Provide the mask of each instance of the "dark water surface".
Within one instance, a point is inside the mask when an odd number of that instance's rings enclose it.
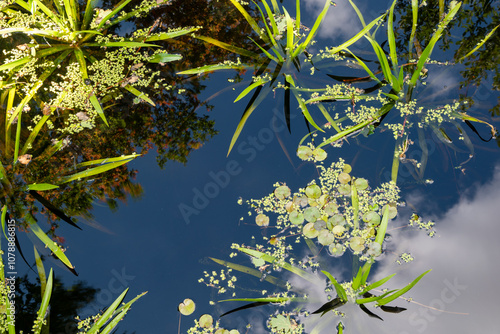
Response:
[[[197,281],[205,271],[219,270],[223,268],[210,262],[207,257],[228,259],[232,242],[251,244],[253,235],[258,239],[265,231],[256,226],[252,218],[239,222],[248,210],[236,203],[238,199],[260,198],[272,192],[274,182],[285,182],[294,192],[318,176],[313,164],[303,162],[294,154],[299,141],[307,132],[296,105],[292,103],[292,134],[288,134],[283,117],[282,92],[278,90],[275,98],[269,97],[251,116],[231,154],[226,158],[228,145],[247,101],[232,102],[249,83],[252,74],[245,75],[243,83],[219,93],[231,84],[227,82],[233,72],[211,74],[199,99],[209,99],[214,108],[209,114],[220,133],[190,155],[186,164],[168,161],[163,170],[159,168],[152,152],[129,163],[128,168],[139,170],[136,180],[144,189],[143,198],[119,205],[118,212],[111,212],[105,204],[95,203],[93,214],[102,228],[97,230],[85,225],[83,232],[64,226],[58,230],[66,241],[68,255],[83,280],[99,290],[95,302],[81,312],[81,317],[93,314],[109,305],[125,287],[130,287],[127,300],[144,291],[149,291],[132,308],[118,328],[118,333],[176,333],[178,326],[177,305],[186,298],[194,299],[197,306],[195,313],[182,319],[181,332],[185,332],[201,314],[211,313],[216,319],[220,313],[240,305],[235,303],[210,306],[208,301],[221,299]],[[475,148],[474,157],[460,169],[456,167],[468,158],[468,152],[455,152],[428,130],[429,159],[424,178],[435,180],[432,184],[418,183],[402,165],[398,180],[403,199],[409,204],[393,224],[401,227],[414,208],[426,219],[435,219],[437,235],[430,239],[423,231],[391,230],[394,255],[385,257],[371,274],[373,282],[397,271],[389,286],[399,289],[428,269],[434,269],[408,294],[416,303],[399,302],[407,311],[400,314],[383,314],[384,322],[369,317],[357,309],[347,310],[346,333],[470,333],[474,332],[493,333],[497,331],[496,301],[500,296],[495,286],[498,272],[500,199],[500,154],[496,141],[482,142],[470,129],[466,128]],[[353,175],[364,176],[373,185],[389,181],[395,138],[387,131],[368,137],[352,138],[340,148],[328,147],[326,166],[340,157],[353,166]],[[415,95],[427,105],[438,105],[459,98],[462,65],[430,68],[427,87]],[[338,1],[336,7],[332,7],[318,35],[321,45],[335,45],[359,31],[362,27],[348,2]],[[468,92],[475,91],[476,105],[469,113],[499,126],[498,116],[491,117],[488,110],[494,107],[500,94],[493,89],[492,72],[478,87],[470,86]],[[225,328],[236,328],[245,333],[245,326],[252,322],[253,327],[248,333],[267,332],[265,312],[272,308],[242,311],[225,317],[222,323]],[[391,2],[377,2],[374,8],[358,5],[368,22],[390,6]],[[303,1],[307,15],[317,15],[324,1]],[[401,265],[395,264],[398,254],[411,253],[415,261]],[[432,59],[450,60],[453,52],[435,49]],[[75,280],[70,273],[58,267],[56,273],[67,285]],[[355,49],[367,57],[372,56],[368,42],[361,42]],[[349,279],[350,273],[339,267],[332,257],[332,265],[339,273],[337,279]],[[250,289],[272,289],[271,285],[254,280]],[[312,84],[319,86],[335,83],[325,75]],[[452,38],[460,38],[461,29],[452,30]],[[487,136],[489,128],[478,125],[478,130]],[[421,155],[418,145],[413,145],[414,157]],[[295,2],[284,1],[292,13]],[[314,19],[306,19],[305,24],[311,26]],[[337,332],[332,327],[323,333]],[[311,290],[310,295],[322,292]]]

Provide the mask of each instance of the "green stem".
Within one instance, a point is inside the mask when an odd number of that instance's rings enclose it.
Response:
[[[399,152],[398,147],[401,140],[398,137],[398,140],[396,140],[395,148],[393,158],[392,170],[391,175],[391,179],[395,184],[397,183],[397,179],[400,161],[399,156]]]

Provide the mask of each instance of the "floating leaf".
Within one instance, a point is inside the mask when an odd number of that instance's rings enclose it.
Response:
[[[271,318],[270,323],[270,327],[278,331],[279,332],[283,331],[289,333],[292,329],[292,324],[289,318],[284,316],[280,314],[279,314],[275,317]]]
[[[312,153],[316,161],[322,161],[326,159],[327,158],[327,154],[324,150],[320,148],[316,148]]]
[[[320,231],[318,235],[318,242],[323,245],[325,246],[329,245],[333,243],[335,239],[334,235],[329,231],[326,229],[324,229]]]
[[[318,221],[314,222],[314,226],[316,230],[320,231],[324,229],[326,229],[326,222],[322,220],[316,220]]]
[[[331,216],[335,214],[336,213],[338,209],[338,205],[332,202],[328,202],[323,209],[327,214]]]
[[[274,192],[277,198],[281,200],[285,198],[290,196],[291,193],[290,188],[284,185],[275,189],[275,192]]]
[[[339,174],[338,179],[340,183],[345,184],[349,183],[351,179],[351,177],[348,173],[344,172]]]
[[[317,221],[320,217],[321,215],[319,210],[315,207],[309,207],[304,210],[303,215],[305,219],[306,220],[311,223],[313,223]]]
[[[331,255],[335,257],[339,257],[343,255],[345,251],[345,250],[342,244],[338,243],[333,244],[333,242],[329,247],[328,249]]]
[[[343,216],[339,214],[336,214],[334,215],[328,219],[328,223],[331,224],[332,229],[333,227],[338,225],[342,226],[345,225],[346,220],[345,220],[344,216]]]
[[[309,198],[316,199],[320,197],[322,192],[321,193],[321,188],[317,185],[316,184],[312,184],[307,187],[305,191],[307,197]]]
[[[313,151],[307,146],[299,146],[297,150],[297,156],[302,160],[306,160],[312,156],[313,155]]]
[[[397,208],[395,204],[387,204],[389,205],[385,205],[382,209],[382,212],[384,212],[386,207],[390,208],[389,209],[389,219],[392,219],[396,217],[397,215]]]
[[[314,227],[314,223],[312,223],[310,222],[304,226],[303,231],[302,231],[305,237],[312,239],[317,237],[319,233]]]
[[[369,224],[369,225],[376,226],[380,224],[381,218],[377,213],[373,211],[369,211],[363,215],[363,221]]]
[[[303,207],[304,207],[308,204],[308,200],[306,196],[294,196],[293,203],[298,206]]]
[[[351,195],[351,186],[348,184],[341,184],[338,188],[339,193],[343,195],[347,196]]]
[[[199,325],[204,328],[211,328],[213,325],[213,318],[212,316],[208,314],[203,314],[199,319]]]
[[[186,316],[191,314],[194,312],[195,308],[195,303],[190,299],[186,299],[181,303],[179,304],[178,309],[178,310],[181,314]]]
[[[357,178],[354,183],[355,183],[356,188],[359,190],[364,190],[368,188],[368,181],[366,179],[362,178]]]
[[[257,225],[260,226],[268,226],[269,224],[269,217],[263,214],[258,214],[260,215],[257,215],[255,220]]]
[[[292,211],[289,216],[289,219],[291,223],[295,225],[299,225],[303,223],[304,219],[304,215],[301,213],[297,211]]]
[[[364,242],[365,242],[363,238],[361,237],[352,237],[349,242],[349,245],[354,252],[359,252],[363,251],[365,247]]]
[[[344,233],[346,229],[345,227],[341,225],[336,225],[338,226],[334,226],[331,230],[333,234],[339,237]]]

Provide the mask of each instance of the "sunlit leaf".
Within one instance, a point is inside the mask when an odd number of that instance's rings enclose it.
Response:
[[[123,300],[129,289],[130,288],[126,288],[124,292],[112,303],[87,332],[87,334],[92,334],[97,333],[100,328],[106,324],[113,315],[118,306],[122,303]]]
[[[384,298],[377,301],[378,306],[379,305],[384,305],[394,300],[402,295],[408,291],[414,286],[416,285],[416,283],[428,273],[433,269],[429,269],[429,270],[425,272],[419,276],[409,284],[405,287]]]
[[[58,258],[70,269],[74,269],[74,267],[64,253],[60,247],[43,232],[31,215],[30,214],[27,218],[29,224],[28,229],[36,235],[52,252]]]
[[[59,183],[65,183],[69,182],[83,178],[93,176],[115,168],[124,164],[134,159],[134,157],[130,158],[125,158],[125,156],[122,160],[101,165],[97,167],[87,169],[84,171],[80,172],[70,175],[62,177]]]
[[[128,84],[123,87],[124,88],[139,98],[145,101],[150,104],[150,105],[155,106],[155,103],[147,96],[142,92],[141,92],[134,87],[129,84]]]
[[[59,186],[51,184],[46,183],[42,183],[38,184],[34,183],[35,184],[29,184],[28,187],[29,190],[38,191],[42,191],[49,190],[57,188],[59,188]]]
[[[148,61],[151,63],[165,63],[175,61],[182,59],[182,55],[178,54],[169,54],[165,52],[161,52],[163,53],[157,53],[150,57]]]
[[[200,74],[208,72],[216,71],[220,70],[235,69],[240,71],[245,69],[250,68],[250,67],[239,64],[240,65],[234,64],[230,65],[220,64],[216,64],[212,65],[207,65],[196,68],[183,71],[179,72],[176,73],[178,74],[182,74],[186,75],[191,74]]]

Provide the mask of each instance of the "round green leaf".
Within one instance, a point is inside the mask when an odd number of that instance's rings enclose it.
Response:
[[[191,314],[194,312],[195,308],[195,303],[190,299],[186,299],[181,303],[179,304],[178,309],[178,310],[181,314],[186,316]]]
[[[289,219],[291,223],[295,225],[299,225],[303,223],[304,219],[304,215],[300,212],[296,211],[292,211],[289,216]]]
[[[320,198],[321,194],[321,189],[318,185],[314,184],[310,184],[312,185],[307,186],[306,191],[306,196],[313,199],[316,199]]]
[[[319,210],[315,207],[309,207],[304,210],[303,215],[306,221],[313,223],[317,221],[320,217],[321,215]]]
[[[228,330],[220,328],[221,329],[219,329],[214,333],[217,334],[230,334],[230,332]]]
[[[367,253],[366,253],[368,256],[377,257],[381,254],[382,251],[381,246],[379,243],[375,242],[371,242],[368,247]]]
[[[352,171],[352,167],[348,164],[345,164],[343,170],[344,173],[350,173]]]
[[[314,223],[312,223],[310,222],[304,226],[303,231],[302,231],[305,237],[312,239],[317,237],[319,233],[314,227]]]
[[[340,225],[335,225],[331,230],[334,235],[338,237],[342,237],[342,236],[346,229],[344,226]]]
[[[396,217],[397,215],[397,209],[396,205],[392,204],[388,204],[390,205],[385,205],[382,209],[382,213],[385,212],[386,207],[389,206],[389,219],[392,219]]]
[[[345,219],[342,215],[338,214],[336,214],[334,215],[328,219],[328,223],[330,223],[332,227],[339,225],[345,225],[346,220]]]
[[[362,178],[357,178],[354,183],[357,189],[360,190],[364,190],[368,188],[368,181],[366,179]]]
[[[351,188],[349,184],[341,184],[338,188],[339,193],[345,196],[347,196],[351,195]]]
[[[364,242],[365,242],[363,238],[361,237],[352,237],[349,242],[349,244],[351,248],[354,252],[359,252],[363,251],[365,247]]]
[[[317,199],[318,204],[322,207],[326,204],[329,196],[327,194],[323,194],[323,196],[322,194],[318,200]]]
[[[331,244],[334,242],[335,238],[333,234],[329,231],[326,229],[324,229],[320,231],[318,235],[318,242],[321,244],[326,246]]]
[[[322,161],[326,159],[327,155],[327,154],[324,150],[320,148],[316,148],[312,153],[316,161]]]
[[[324,208],[323,208],[327,215],[328,214],[330,216],[334,215],[337,211],[338,210],[338,206],[337,204],[333,202],[330,202],[326,204]]]
[[[276,188],[274,192],[276,197],[281,200],[285,199],[285,198],[290,196],[291,193],[290,188],[284,185],[277,188]]]
[[[213,318],[212,316],[208,314],[203,314],[199,319],[199,325],[204,328],[211,328],[213,324]]]
[[[269,217],[263,214],[258,214],[260,215],[257,215],[255,220],[257,225],[260,226],[268,226],[269,224]]]
[[[337,257],[341,256],[344,254],[345,250],[342,244],[338,243],[331,243],[329,247],[329,251],[332,256]]]
[[[315,222],[314,221],[314,225],[315,229],[319,231],[325,229],[326,227],[326,222],[320,219]]]
[[[294,204],[301,207],[305,207],[308,203],[308,198],[305,196],[294,196],[293,201]]]
[[[380,217],[376,212],[372,211],[368,211],[370,212],[366,212],[363,216],[363,221],[369,224],[369,225],[373,225],[375,226],[380,224],[381,217],[380,219]]]
[[[349,183],[351,179],[351,177],[348,173],[342,172],[344,173],[340,173],[338,179],[340,183],[345,184]]]
[[[297,152],[297,156],[302,160],[306,160],[312,156],[313,155],[313,151],[309,147],[305,146],[299,146]]]

